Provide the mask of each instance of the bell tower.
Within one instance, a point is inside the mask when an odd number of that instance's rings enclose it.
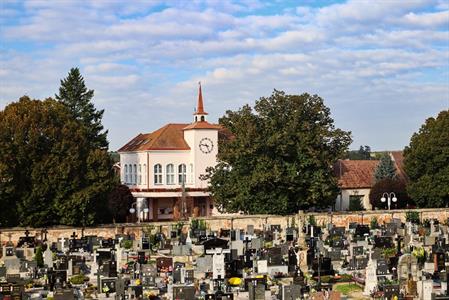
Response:
[[[202,122],[206,121],[206,117],[208,114],[208,113],[204,111],[204,107],[202,95],[201,82],[199,82],[199,90],[197,106],[194,115],[194,122]]]

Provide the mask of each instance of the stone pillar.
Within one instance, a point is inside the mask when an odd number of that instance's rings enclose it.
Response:
[[[152,211],[152,220],[154,221],[158,221],[158,203],[159,199],[157,198],[152,198],[152,206],[153,204]]]

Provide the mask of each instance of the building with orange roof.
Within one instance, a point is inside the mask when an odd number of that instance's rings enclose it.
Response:
[[[371,189],[375,183],[375,179],[374,175],[380,160],[339,160],[334,166],[334,174],[337,178],[340,191],[335,203],[335,211],[348,210],[350,206],[351,201],[360,201],[363,206],[366,210],[371,210],[372,206],[369,200],[369,196]],[[403,162],[403,155],[402,151],[391,151],[389,154],[396,168],[397,179],[406,183],[408,180],[407,174],[405,172]]]
[[[221,126],[209,123],[207,119],[207,113],[204,108],[202,89],[200,84],[196,110],[194,114],[192,123],[175,124],[170,123],[150,133],[139,134],[118,150],[120,157],[120,174],[121,182],[129,186],[133,195],[136,199],[135,210],[138,220],[143,221],[177,220],[189,217],[210,216],[214,208],[212,200],[208,191],[208,182],[201,177],[206,174],[206,168],[215,166],[217,162],[218,144],[218,139],[224,131]]]

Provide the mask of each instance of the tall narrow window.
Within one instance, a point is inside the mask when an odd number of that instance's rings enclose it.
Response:
[[[172,164],[168,164],[166,167],[166,184],[174,184],[175,182],[175,176],[174,165]]]
[[[137,182],[137,166],[138,165],[134,164],[133,173],[134,175],[132,184],[133,182],[134,186]]]
[[[180,164],[178,167],[178,180],[179,184],[186,183],[186,165],[184,164]]]
[[[190,164],[189,167],[189,183],[192,184],[194,183],[194,173],[193,164]]]
[[[124,183],[127,184],[128,184],[128,166],[126,163],[124,166]]]
[[[154,166],[154,184],[157,185],[162,184],[162,168],[161,164],[157,164],[155,165]]]
[[[143,166],[143,184],[145,184],[146,186],[147,182],[147,168],[145,163]]]
[[[138,184],[141,185],[142,183],[142,168],[141,164],[139,164],[138,169]]]

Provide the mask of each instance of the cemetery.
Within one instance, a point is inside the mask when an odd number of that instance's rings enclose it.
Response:
[[[276,218],[262,224],[248,224],[239,227],[239,222],[232,223],[232,227],[212,228],[205,219],[192,219],[169,224],[164,227],[149,223],[141,226],[139,235],[133,231],[117,233],[113,237],[87,234],[88,230],[76,231],[50,239],[47,229],[33,235],[28,229],[16,240],[2,232],[0,258],[0,299],[243,299],[449,299],[448,281],[449,277],[449,232],[448,219],[422,218],[418,211],[408,211],[404,218],[379,219],[375,217],[361,219],[343,226],[331,222],[319,223],[315,214],[304,215],[304,219],[285,217],[284,222],[274,223]]]

